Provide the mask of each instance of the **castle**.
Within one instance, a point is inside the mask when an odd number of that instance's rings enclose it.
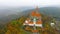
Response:
[[[36,10],[31,12],[30,17],[26,19],[24,23],[23,24],[23,25],[34,26],[38,27],[42,27],[42,20],[41,15],[38,11],[38,8],[36,8]]]

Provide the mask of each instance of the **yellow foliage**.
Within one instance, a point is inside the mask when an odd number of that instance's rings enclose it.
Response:
[[[4,34],[11,34],[11,31],[10,30],[6,30],[8,31]]]

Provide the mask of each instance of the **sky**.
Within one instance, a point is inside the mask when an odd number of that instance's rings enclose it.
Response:
[[[41,7],[50,6],[60,6],[60,0],[0,0],[0,8],[2,6],[3,7],[7,6],[8,7],[17,7],[30,6],[37,6]]]

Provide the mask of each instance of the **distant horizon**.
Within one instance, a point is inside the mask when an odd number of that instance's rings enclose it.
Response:
[[[0,10],[2,8],[25,8],[29,7],[32,8],[36,8],[37,6],[23,6],[13,7],[9,6],[11,7],[7,6],[0,6]],[[44,6],[45,7],[59,7],[60,9],[60,6],[54,5],[52,6]],[[37,7],[39,8],[43,8],[43,6],[42,7],[40,6]]]

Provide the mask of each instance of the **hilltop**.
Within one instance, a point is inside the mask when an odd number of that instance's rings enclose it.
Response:
[[[24,28],[23,24],[26,19],[27,18],[28,18],[30,13],[26,16],[22,16],[19,18],[12,20],[6,24],[2,27],[1,26],[0,33],[1,34],[13,34],[11,33],[16,34],[32,34],[32,32],[26,31]],[[45,33],[55,34],[55,31],[57,34],[57,30],[56,32],[54,28],[51,28],[50,24],[48,23],[52,22],[52,21],[54,18],[52,18],[46,15],[40,14],[42,15],[42,19],[44,28],[47,28],[45,32],[44,30]],[[42,32],[38,32],[41,33],[42,34]],[[53,23],[54,22],[55,22],[54,20]],[[39,27],[38,29],[40,29]],[[48,31],[50,32],[47,32]],[[52,33],[52,31],[53,31],[53,32]]]

